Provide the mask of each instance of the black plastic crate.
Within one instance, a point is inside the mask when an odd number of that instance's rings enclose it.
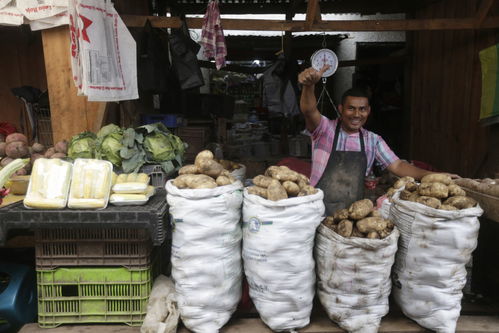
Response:
[[[170,229],[168,219],[168,209],[166,201],[166,190],[157,190],[157,193],[152,197],[146,205],[140,206],[115,206],[109,205],[105,210],[75,210],[66,208],[59,210],[31,210],[24,207],[22,202],[18,202],[4,207],[0,209],[0,246],[4,245],[6,240],[7,234],[10,229],[19,229],[76,228],[127,228],[146,229],[150,235],[153,245],[161,245],[167,239],[171,239]]]

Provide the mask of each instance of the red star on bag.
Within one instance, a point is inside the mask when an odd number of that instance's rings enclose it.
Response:
[[[84,40],[90,43],[90,42],[86,29],[94,22],[82,15],[79,15],[83,23],[83,28],[81,31],[83,41]]]

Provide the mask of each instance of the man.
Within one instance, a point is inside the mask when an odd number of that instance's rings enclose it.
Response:
[[[367,93],[357,89],[350,89],[346,91],[339,106],[340,118],[336,120],[331,120],[321,115],[316,106],[315,85],[330,66],[326,66],[319,71],[309,68],[299,74],[298,80],[302,87],[300,107],[305,119],[307,129],[312,135],[312,161],[311,184],[323,190],[327,214],[332,215],[336,210],[348,207],[353,202],[363,198],[364,179],[369,173],[375,162],[399,177],[410,176],[416,179],[420,179],[431,172],[416,167],[399,159],[380,136],[363,128],[371,110]]]

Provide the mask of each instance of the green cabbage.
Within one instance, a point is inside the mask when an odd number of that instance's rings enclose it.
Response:
[[[68,151],[68,156],[73,159],[80,158],[95,158],[96,136],[93,132],[83,132],[79,134],[72,137],[70,141]]]
[[[97,158],[107,160],[111,162],[114,166],[120,167],[122,163],[122,159],[120,155],[120,151],[123,146],[122,142],[123,138],[123,130],[116,125],[111,124],[101,128],[97,135],[98,139],[97,148]]]

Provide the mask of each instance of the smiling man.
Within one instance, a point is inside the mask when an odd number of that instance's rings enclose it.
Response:
[[[300,108],[305,118],[307,130],[312,134],[312,161],[311,184],[323,190],[326,213],[331,216],[337,209],[347,208],[352,202],[363,199],[364,187],[364,177],[370,173],[374,162],[398,176],[409,176],[419,179],[431,172],[416,167],[399,159],[380,136],[363,128],[371,110],[367,93],[361,90],[353,88],[346,91],[339,106],[340,117],[335,120],[331,120],[320,114],[316,106],[315,85],[321,78],[323,73],[328,69],[327,65],[320,72],[310,67],[299,74],[298,80],[302,85]]]

